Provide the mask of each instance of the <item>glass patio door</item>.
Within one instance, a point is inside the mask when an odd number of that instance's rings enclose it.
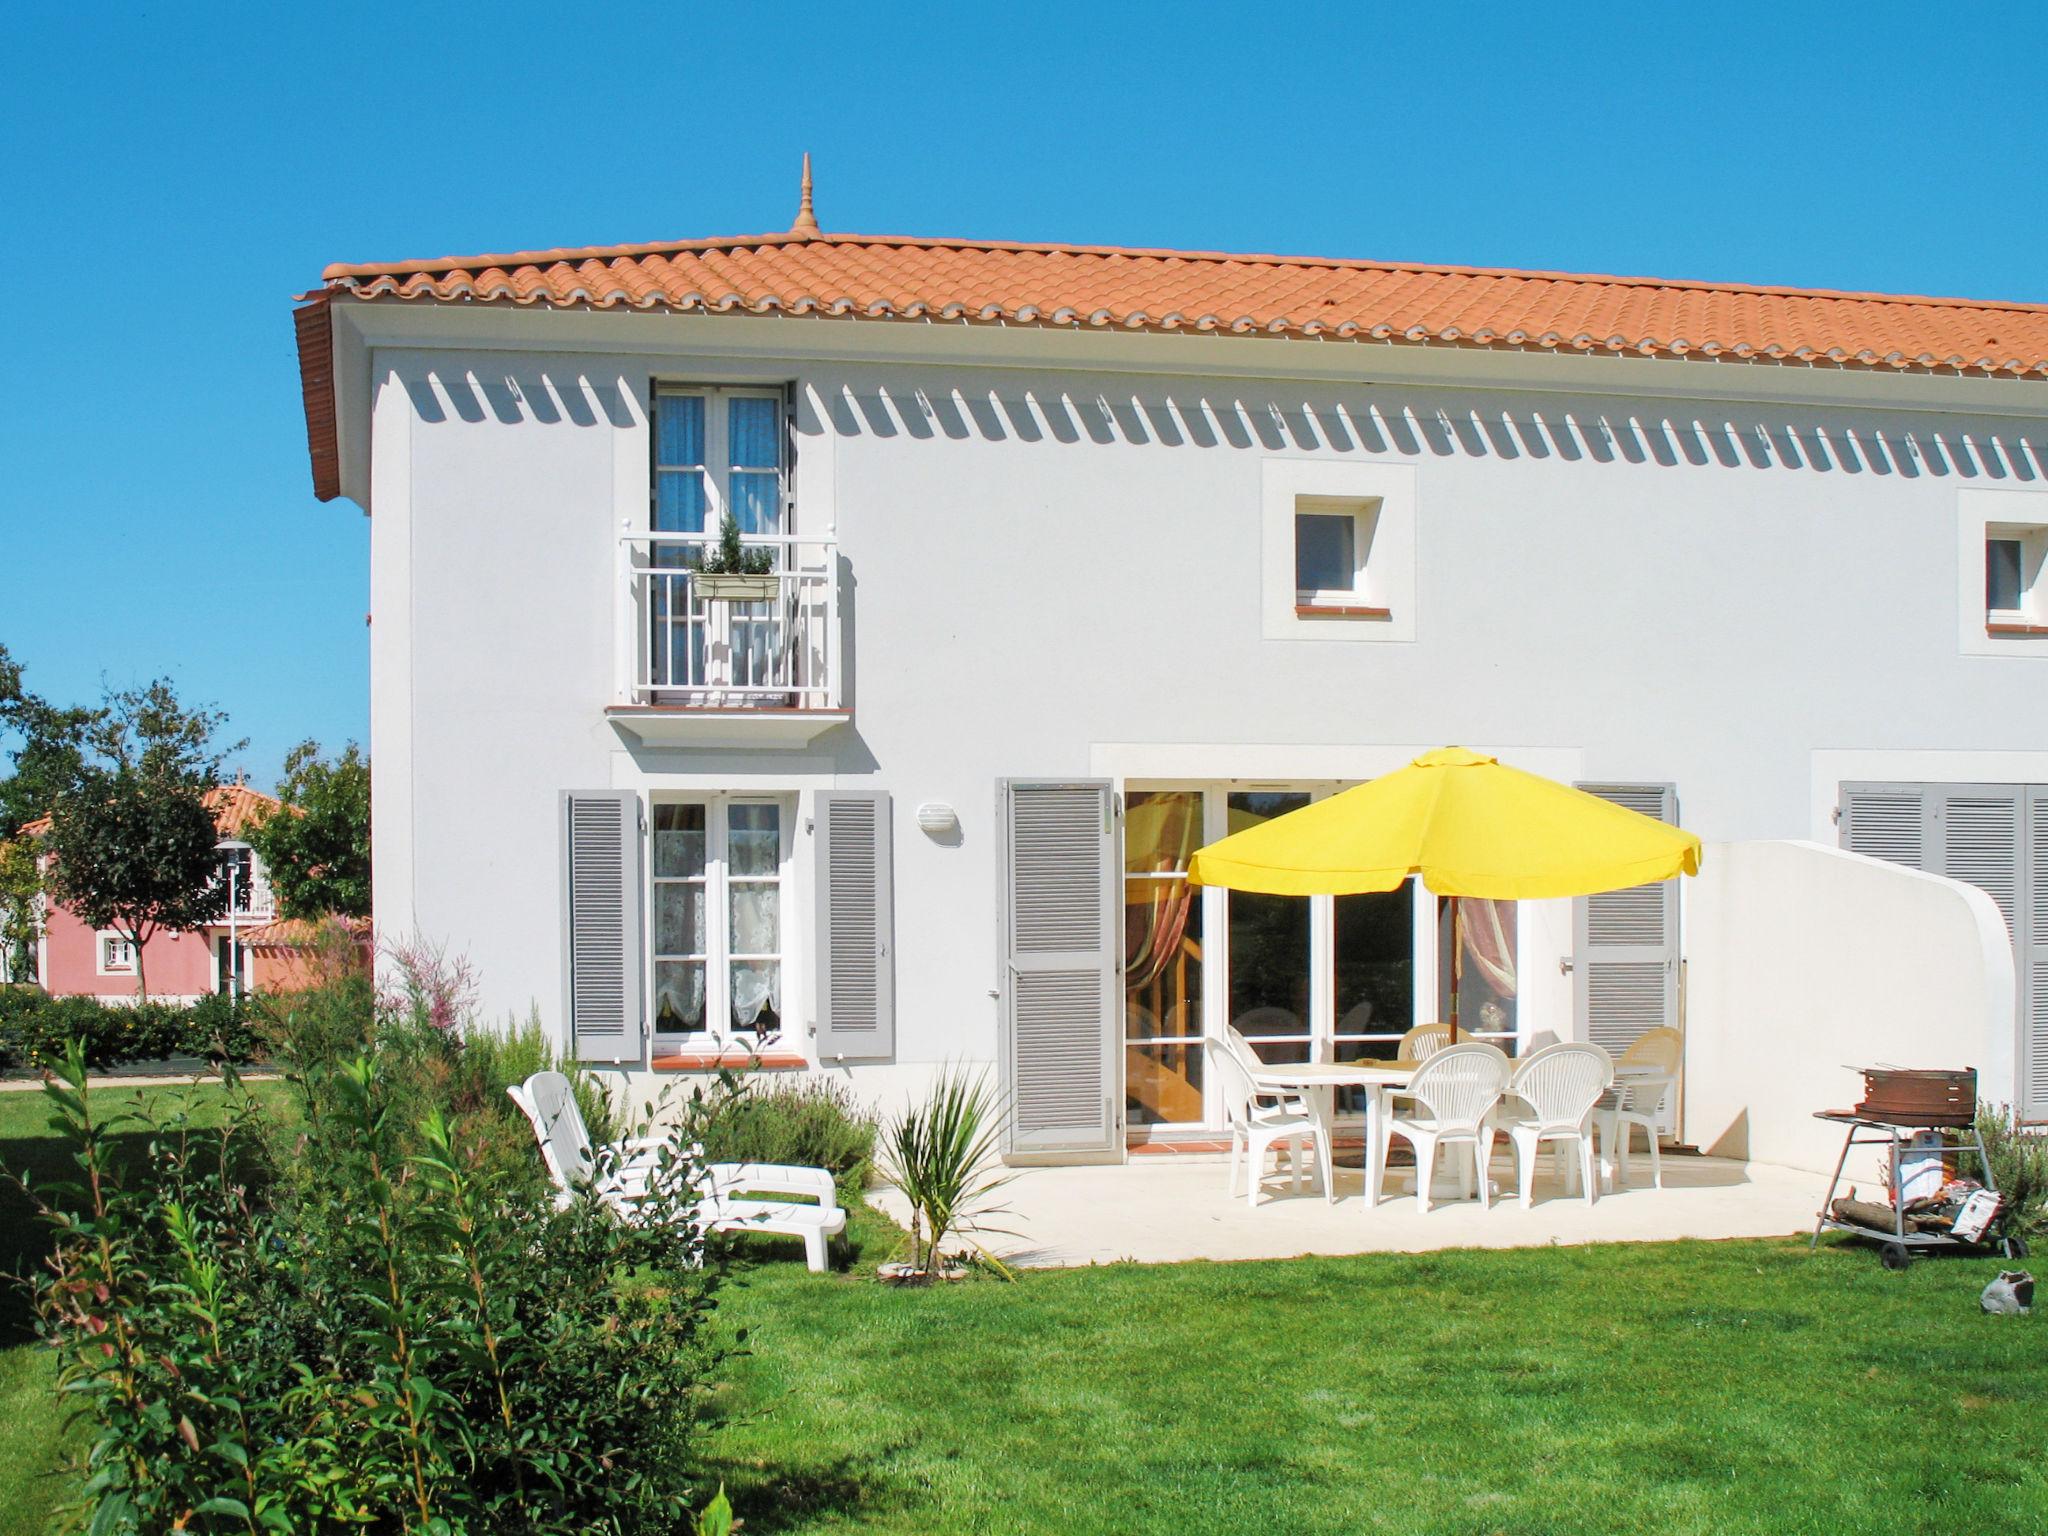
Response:
[[[1137,1139],[1221,1125],[1222,1109],[1204,1072],[1205,1042],[1220,1039],[1226,1026],[1238,1028],[1264,1060],[1275,1063],[1389,1057],[1418,1015],[1418,983],[1432,999],[1436,937],[1411,881],[1394,892],[1342,897],[1286,897],[1188,886],[1186,868],[1194,848],[1307,805],[1338,786],[1190,787],[1132,789],[1125,793],[1124,1069],[1127,1129]]]
[[[1134,1129],[1166,1124],[1202,1124],[1205,1118],[1203,898],[1187,881],[1188,857],[1205,839],[1205,797],[1201,790],[1135,791],[1126,796],[1124,826],[1124,1008],[1126,1125]]]

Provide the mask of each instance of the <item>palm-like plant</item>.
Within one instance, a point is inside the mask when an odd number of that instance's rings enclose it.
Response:
[[[882,1173],[899,1189],[911,1207],[910,1241],[912,1270],[930,1280],[942,1270],[941,1247],[950,1237],[961,1237],[998,1272],[1009,1278],[1011,1272],[975,1238],[978,1233],[1009,1233],[989,1220],[1007,1208],[989,1200],[1012,1176],[1000,1170],[999,1148],[1004,1105],[985,1074],[945,1069],[920,1104],[909,1105],[885,1130],[879,1158]]]

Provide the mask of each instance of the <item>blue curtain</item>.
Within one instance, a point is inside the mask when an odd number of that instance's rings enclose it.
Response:
[[[705,458],[705,400],[702,396],[662,395],[656,396],[656,466],[701,465]],[[696,533],[705,531],[706,494],[701,469],[657,469],[654,529],[658,532]]]
[[[742,533],[772,533],[780,531],[780,461],[781,401],[771,398],[737,396],[730,399],[728,418],[729,456],[728,501]]]

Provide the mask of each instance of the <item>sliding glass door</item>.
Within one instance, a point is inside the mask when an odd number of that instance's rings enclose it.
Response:
[[[1450,998],[1451,931],[1439,927],[1439,903],[1412,880],[1392,892],[1335,897],[1288,897],[1190,887],[1185,873],[1194,848],[1298,809],[1343,787],[1335,784],[1132,786],[1124,795],[1124,1062],[1127,1129],[1138,1139],[1220,1126],[1223,1112],[1204,1070],[1206,1045],[1234,1026],[1269,1063],[1388,1059],[1412,1025],[1444,1017]],[[1474,901],[1462,926],[1461,1025],[1511,1045],[1516,1027],[1515,906]]]
[[[1312,898],[1234,891],[1227,892],[1228,1024],[1251,1042],[1262,1059],[1272,1063],[1308,1061],[1315,1058],[1314,960],[1312,926]],[[1268,791],[1228,792],[1225,802],[1228,831],[1244,831],[1310,804],[1308,791]]]
[[[1127,1125],[1135,1128],[1161,1124],[1200,1124],[1205,1120],[1202,900],[1186,878],[1189,855],[1204,839],[1204,795],[1198,791],[1131,792],[1125,799],[1125,1080]]]

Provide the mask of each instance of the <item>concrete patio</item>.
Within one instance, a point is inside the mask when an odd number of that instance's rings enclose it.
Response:
[[[1339,1165],[1334,1205],[1315,1192],[1293,1195],[1284,1179],[1270,1180],[1256,1210],[1226,1194],[1226,1158],[1206,1155],[1136,1157],[1124,1165],[1021,1169],[998,1196],[1010,1209],[996,1220],[1019,1235],[988,1239],[988,1247],[1007,1263],[1025,1267],[1065,1267],[1121,1261],[1158,1263],[1442,1249],[1781,1236],[1810,1229],[1826,1182],[1819,1175],[1768,1165],[1667,1153],[1662,1191],[1650,1187],[1647,1159],[1638,1155],[1630,1166],[1635,1182],[1589,1205],[1564,1191],[1545,1158],[1532,1209],[1523,1210],[1514,1195],[1512,1162],[1499,1156],[1492,1167],[1495,1184],[1509,1194],[1489,1208],[1456,1197],[1454,1180],[1440,1172],[1438,1204],[1426,1215],[1416,1210],[1410,1169],[1393,1170],[1384,1203],[1370,1209],[1362,1202],[1362,1171]],[[869,1200],[901,1224],[909,1213],[893,1189],[874,1191]]]

